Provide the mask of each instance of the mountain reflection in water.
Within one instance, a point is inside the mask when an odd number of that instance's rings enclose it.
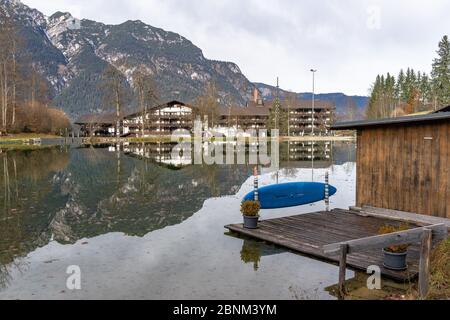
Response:
[[[153,231],[181,223],[200,210],[207,199],[236,194],[252,173],[252,165],[192,165],[192,155],[184,155],[173,160],[170,153],[174,144],[152,143],[120,146],[78,147],[59,146],[40,150],[24,151],[3,150],[0,154],[0,288],[7,280],[5,266],[11,263],[53,240],[63,244],[71,244],[83,239],[114,232],[120,232],[130,236],[142,237]],[[281,145],[280,154],[282,171],[287,174],[296,168],[328,168],[334,163],[341,163],[354,159],[354,145],[347,143],[286,143]],[[252,249],[246,245],[243,249],[243,260],[253,261],[257,269],[257,259],[252,257]]]

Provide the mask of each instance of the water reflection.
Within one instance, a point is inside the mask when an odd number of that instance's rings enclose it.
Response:
[[[353,143],[345,142],[335,142],[329,141],[313,142],[290,142],[280,144],[280,159],[283,165],[289,165],[294,166],[303,163],[303,167],[326,167],[337,161],[341,164],[349,161],[349,159],[355,159],[355,149]],[[158,142],[158,143],[127,144],[123,146],[108,146],[109,151],[113,152],[121,148],[126,155],[133,156],[142,159],[148,159],[160,164],[170,167],[174,169],[194,164],[194,158],[192,153],[182,153],[174,155],[172,151],[176,148],[177,143]],[[257,152],[261,149],[257,143],[253,143],[250,145],[245,145],[242,150],[246,153],[246,160],[248,160],[248,155],[250,151]],[[232,148],[241,151],[240,146],[236,146],[236,143],[229,143],[233,144]],[[224,155],[227,150],[225,145],[222,149]],[[270,156],[271,149],[270,146],[266,148]],[[226,145],[228,143],[220,143]]]
[[[240,252],[240,256],[241,260],[244,264],[253,264],[254,271],[258,271],[261,261],[262,257],[272,256],[286,252],[284,250],[268,244],[264,242],[255,240],[254,239],[244,238],[243,241],[242,248]],[[236,237],[236,234],[230,233],[226,233],[226,235],[232,237]]]
[[[259,265],[261,258],[261,248],[256,241],[248,241],[244,240],[243,245],[243,246],[240,253],[241,259],[245,264],[250,263],[254,264],[253,265],[254,271],[258,271]]]
[[[73,148],[61,146],[31,151],[1,151],[0,156],[0,259],[0,287],[8,287],[12,280],[10,270],[24,270],[28,262],[24,257],[53,243],[72,245],[83,239],[92,239],[98,236],[119,233],[129,236],[142,238],[158,230],[181,224],[188,225],[188,219],[193,230],[199,230],[198,237],[202,243],[210,242],[211,247],[221,246],[224,240],[222,229],[223,225],[233,222],[239,214],[238,209],[221,213],[222,217],[213,219],[215,211],[224,210],[221,205],[204,213],[204,201],[213,198],[236,195],[252,174],[252,167],[247,165],[192,165],[191,155],[183,155],[175,160],[170,156],[173,144],[151,143],[119,146],[85,146]],[[299,152],[290,152],[301,147],[285,144],[281,146],[281,169],[279,173],[281,179],[298,179],[304,168],[313,168],[318,172],[322,168],[332,168],[333,164],[354,161],[353,145],[345,143],[330,143],[326,144],[314,144],[313,157],[309,159]],[[244,240],[239,253],[243,263],[251,263],[256,271],[261,265],[261,257],[283,253],[260,243]],[[205,232],[205,223],[215,225],[214,232]],[[199,212],[203,212],[199,217],[201,222],[194,223],[193,216]],[[239,207],[239,196],[232,199],[233,206]],[[171,237],[162,238],[161,245],[171,241]],[[348,174],[353,167],[347,165]],[[232,251],[221,251],[226,255]]]
[[[172,166],[167,167],[164,159],[171,155],[168,148],[155,149],[153,145],[146,145],[146,156],[157,149],[159,158],[138,158],[139,147],[122,150],[106,146],[71,149],[59,147],[41,150],[25,151],[6,151],[1,154],[1,176],[3,180],[0,204],[3,210],[0,216],[0,261],[2,265],[13,261],[14,257],[24,255],[28,252],[48,243],[51,239],[63,243],[73,243],[80,239],[92,237],[111,232],[122,232],[128,235],[143,236],[149,232],[182,222],[199,210],[206,199],[219,196],[235,194],[252,170],[244,166],[192,166],[180,168],[175,172]]]
[[[5,265],[14,261],[14,257],[24,255],[38,246],[47,244],[49,238],[45,236],[44,232],[50,223],[52,217],[47,213],[54,208],[49,202],[62,205],[63,201],[61,197],[53,197],[53,185],[52,180],[55,174],[64,170],[69,165],[69,153],[67,147],[59,147],[44,150],[26,151],[19,151],[9,150],[0,152],[0,175],[2,182],[0,196],[0,247],[0,286],[5,285],[8,279]],[[19,267],[21,263],[17,262],[15,266]]]
[[[127,155],[135,157],[142,159],[148,159],[153,161],[161,165],[174,170],[184,167],[189,166],[193,164],[193,159],[192,154],[184,154],[182,153],[175,156],[172,154],[172,150],[178,145],[175,143],[166,143],[161,142],[157,143],[128,144],[123,147],[123,152]]]

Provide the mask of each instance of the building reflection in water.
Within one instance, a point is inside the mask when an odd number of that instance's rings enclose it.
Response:
[[[299,168],[313,167],[322,168],[332,165],[334,159],[333,154],[335,142],[327,141],[305,141],[303,142],[294,142],[284,143],[280,145],[280,159],[283,165],[295,165]],[[177,147],[177,143],[159,142],[155,143],[127,144],[122,147],[125,154],[142,158],[150,159],[159,164],[176,168],[180,168],[194,164],[194,157],[192,153],[172,152]],[[253,142],[244,146],[236,145],[236,143],[221,143],[225,163],[225,155],[228,149],[234,151],[234,157],[239,152],[245,152],[248,164],[249,153],[268,152],[270,157],[271,146],[262,148],[259,144]],[[203,152],[207,153],[208,147],[204,145]],[[231,148],[227,148],[226,144],[232,144]],[[341,142],[339,146],[343,146]]]
[[[149,159],[156,163],[169,167],[178,168],[189,166],[193,164],[193,157],[191,153],[185,154],[181,152],[178,156],[174,156],[172,151],[177,147],[177,143],[161,142],[155,143],[149,143],[131,144],[127,144],[123,146],[123,150],[126,155],[135,156],[141,158]]]
[[[37,248],[47,245],[51,241],[67,244],[113,232],[120,232],[130,236],[142,237],[153,231],[181,223],[200,210],[207,199],[236,194],[252,173],[252,165],[193,165],[193,154],[182,154],[172,159],[171,152],[176,143],[143,143],[116,146],[106,145],[93,147],[89,146],[73,148],[59,147],[40,150],[1,151],[0,159],[0,288],[8,282],[7,265],[21,262],[15,258],[23,257]],[[281,171],[285,174],[290,170],[294,173],[303,168],[328,168],[335,164],[354,162],[354,144],[319,143],[311,144],[280,144]],[[255,268],[259,267],[258,250],[245,243],[242,252],[242,259],[253,263]],[[259,146],[245,146],[246,152]],[[309,151],[313,155],[308,158]]]
[[[326,161],[331,160],[332,154],[332,142],[328,141],[318,142],[309,141],[307,142],[289,142],[288,148],[290,149],[288,154],[289,160],[317,160]]]

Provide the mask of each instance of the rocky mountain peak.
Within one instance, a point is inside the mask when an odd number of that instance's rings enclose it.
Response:
[[[24,4],[19,0],[0,0],[0,9],[4,11],[8,16],[20,21],[24,24],[29,26],[36,27],[41,27],[45,28],[47,23],[46,16],[39,11],[31,8]]]
[[[77,19],[67,12],[57,12],[48,18],[48,22],[47,31],[49,36],[53,42],[63,33],[69,30],[77,30],[81,29],[81,20]]]
[[[138,67],[144,67],[154,76],[162,101],[175,99],[190,102],[203,93],[207,83],[211,81],[215,83],[224,102],[225,98],[243,106],[251,96],[253,85],[241,72],[240,68],[235,63],[210,60],[204,57],[202,50],[187,39],[179,34],[149,25],[140,20],[130,20],[117,25],[110,25],[90,20],[80,20],[68,12],[57,12],[47,18],[37,10],[32,9],[16,0],[0,0],[0,5],[20,24],[27,46],[26,50],[33,54],[33,61],[38,64],[52,91],[53,104],[62,109],[74,120],[83,114],[107,110],[100,87],[105,69],[112,65],[122,73],[129,91],[132,91],[133,73]],[[129,103],[131,107],[134,103],[131,99]]]

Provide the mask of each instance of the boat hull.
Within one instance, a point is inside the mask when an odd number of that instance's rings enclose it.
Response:
[[[325,183],[307,182],[295,182],[293,183],[289,183],[266,186],[258,189],[260,205],[262,209],[274,209],[299,206],[314,203],[325,199]],[[333,186],[329,185],[329,195],[330,197],[337,193],[337,189]],[[250,200],[254,200],[254,190],[244,197],[244,201]]]

